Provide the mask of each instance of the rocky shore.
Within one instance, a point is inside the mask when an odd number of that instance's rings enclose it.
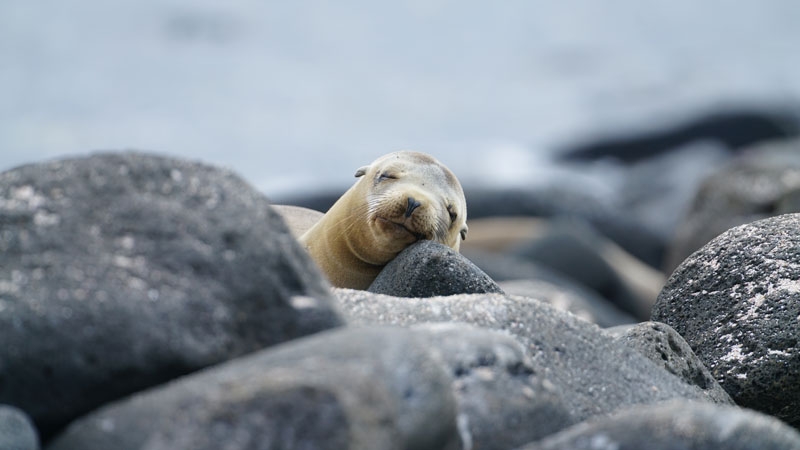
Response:
[[[661,203],[665,226],[655,230],[648,215],[628,203],[598,204],[587,195],[557,188],[534,191],[467,190],[470,232],[461,254],[433,242],[420,242],[403,251],[365,292],[332,288],[297,243],[269,200],[234,174],[220,168],[138,152],[111,152],[23,166],[0,173],[0,428],[1,449],[558,449],[800,449],[800,213],[800,142],[782,141],[742,150],[706,178],[684,209],[671,211]],[[659,207],[659,193],[640,178],[639,200]]]

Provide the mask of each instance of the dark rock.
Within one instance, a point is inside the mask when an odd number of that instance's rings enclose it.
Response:
[[[737,227],[724,233],[685,260],[671,276],[659,297],[653,311],[652,320],[668,323],[685,338],[696,354],[737,404],[773,415],[795,426],[800,426],[800,347],[800,238],[800,214],[788,214]]]
[[[534,298],[562,311],[567,311],[584,320],[594,323],[601,327],[607,327],[633,323],[637,321],[633,317],[623,312],[607,301],[597,296],[584,297],[572,290],[564,288],[544,280],[528,279],[505,281],[498,283],[506,294]]]
[[[408,330],[389,327],[358,328],[344,328],[297,340],[254,353],[141,393],[103,408],[75,422],[49,446],[49,450],[86,449],[244,449],[255,448],[406,449],[455,449],[459,441],[450,376],[445,372],[443,364],[428,351],[430,341]]]
[[[663,154],[621,168],[615,178],[619,184],[615,193],[621,210],[640,221],[653,231],[666,246],[673,240],[676,228],[690,208],[692,200],[705,179],[730,161],[732,157],[728,149],[716,142],[702,141],[677,148]],[[660,270],[663,266],[662,260],[657,266]]]
[[[644,357],[606,335],[596,326],[533,299],[495,294],[478,294],[428,298],[396,298],[362,291],[334,289],[343,313],[353,324],[369,324],[378,323],[406,325],[429,322],[463,322],[507,332],[519,339],[531,360],[534,374],[545,384],[551,384],[562,396],[562,400],[577,420],[609,413],[627,405],[653,402],[674,398],[683,398],[707,400],[707,397]]]
[[[537,376],[523,346],[512,337],[504,333],[460,324],[439,323],[418,325],[411,328],[418,334],[426,337],[429,341],[429,350],[441,360],[454,379],[453,390],[456,400],[459,430],[463,448],[488,449],[508,449],[541,438],[576,422],[563,403],[560,392]]]
[[[517,216],[572,219],[586,222],[599,232],[639,259],[652,267],[661,267],[664,257],[666,243],[662,237],[642,222],[619,208],[612,202],[599,199],[595,196],[570,187],[566,182],[564,186],[522,189],[472,189],[465,187],[469,215],[471,219],[496,216]]]
[[[648,318],[659,289],[664,283],[660,275],[652,277],[654,281],[649,286],[633,284],[646,277],[631,278],[625,271],[642,270],[633,258],[616,263],[606,240],[584,224],[576,221],[555,221],[543,230],[538,237],[526,243],[522,244],[511,252],[514,255],[539,264],[574,280],[612,302],[615,306],[641,320]],[[647,266],[648,273],[653,271]]]
[[[401,297],[427,297],[468,293],[502,293],[500,287],[486,274],[462,255],[448,247],[433,241],[421,241],[406,248],[384,267],[367,291]]]
[[[604,158],[612,158],[630,163],[662,154],[696,141],[706,141],[711,140],[723,143],[727,147],[734,150],[764,141],[798,135],[797,115],[793,111],[780,109],[767,110],[741,107],[709,112],[669,126],[659,123],[659,128],[642,132],[603,138],[596,138],[591,142],[576,145],[558,152],[563,160],[580,160]]]
[[[593,291],[562,275],[540,265],[513,255],[492,253],[479,250],[469,250],[462,253],[487,273],[491,278],[498,281],[498,285],[508,294],[535,298],[563,311],[569,311],[584,319],[604,327],[636,322],[633,317],[620,310]],[[507,285],[510,290],[505,290]]]
[[[766,144],[747,150],[724,167],[707,178],[701,185],[685,217],[678,224],[674,238],[669,248],[664,266],[667,273],[671,273],[684,259],[723,232],[733,227],[771,216],[800,211],[796,200],[800,186],[800,140]]]
[[[30,419],[25,413],[18,409],[8,405],[0,405],[0,449],[7,450],[39,450],[39,443],[37,433]]]
[[[627,450],[674,450],[681,449],[704,450],[795,450],[800,448],[800,433],[776,419],[756,412],[735,407],[682,401],[672,401],[664,404],[637,406],[611,416],[582,423],[547,438],[537,443],[522,447],[518,450],[589,450],[604,449]]]
[[[280,342],[339,325],[342,321],[331,305],[327,284],[262,195],[230,172],[194,163],[135,153],[117,153],[25,166],[0,174],[0,362],[0,401],[18,406],[30,415],[45,438],[71,419],[116,398],[209,365]]]
[[[603,330],[616,338],[621,342],[645,356],[656,364],[662,366],[669,372],[677,376],[709,397],[713,402],[734,404],[730,397],[713,377],[708,370],[694,353],[689,345],[673,328],[666,324],[657,322],[646,322],[630,326],[622,326]]]

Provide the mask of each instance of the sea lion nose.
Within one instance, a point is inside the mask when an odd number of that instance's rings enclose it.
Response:
[[[408,197],[408,204],[407,209],[405,213],[405,217],[410,217],[415,209],[417,209],[422,204],[412,197]]]

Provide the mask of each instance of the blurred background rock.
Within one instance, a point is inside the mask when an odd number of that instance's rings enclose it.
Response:
[[[658,4],[621,0],[611,4],[580,0],[569,3],[513,1],[491,4],[475,1],[410,1],[381,4],[361,0],[331,3],[322,1],[292,2],[153,0],[120,3],[8,0],[0,3],[0,171],[30,162],[99,150],[139,149],[231,167],[276,202],[301,204],[322,210],[352,182],[354,169],[391,150],[415,149],[435,155],[459,176],[467,192],[470,218],[504,215],[580,217],[652,268],[672,270],[665,254],[701,183],[743,149],[797,135],[800,118],[800,4],[792,0],[697,3],[687,0]],[[671,256],[680,259],[692,250],[681,242]],[[791,210],[791,197],[772,210]]]

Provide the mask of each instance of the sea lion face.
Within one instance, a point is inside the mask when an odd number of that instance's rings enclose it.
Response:
[[[452,172],[434,158],[423,153],[404,151],[389,154],[358,170],[355,175],[361,178],[355,187],[365,195],[366,205],[366,223],[372,244],[368,253],[376,257],[376,247],[382,249],[380,261],[369,261],[375,264],[384,264],[411,243],[424,239],[439,242],[458,251],[461,240],[466,237],[466,201],[460,184]]]

